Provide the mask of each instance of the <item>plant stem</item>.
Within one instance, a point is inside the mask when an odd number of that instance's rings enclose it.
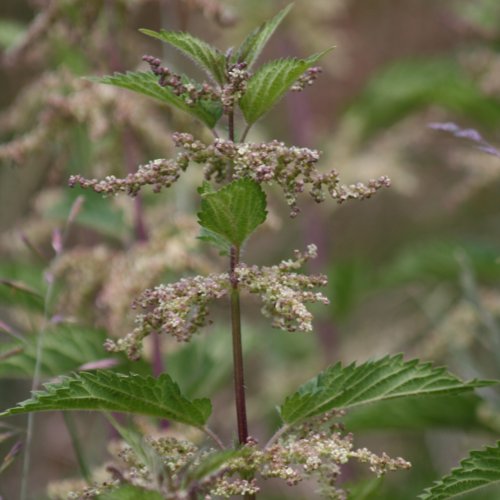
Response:
[[[228,137],[230,141],[234,142],[235,141],[235,137],[234,116],[234,111],[232,108],[228,113]]]
[[[219,437],[209,428],[205,426],[201,429],[218,445],[218,447],[222,450],[226,449],[223,443]]]
[[[234,382],[236,411],[238,428],[238,436],[240,444],[246,444],[248,437],[248,432],[245,397],[244,372],[242,347],[241,328],[240,298],[239,293],[238,281],[235,270],[239,262],[239,248],[232,246],[230,256],[230,279],[232,288],[231,293],[231,311],[232,333]]]
[[[83,453],[73,417],[67,412],[62,412],[64,421],[70,437],[72,445],[82,476],[89,485],[91,484],[91,477],[90,472]]]
[[[239,142],[243,142],[245,141],[248,134],[250,130],[252,125],[250,124],[248,124],[244,130]]]

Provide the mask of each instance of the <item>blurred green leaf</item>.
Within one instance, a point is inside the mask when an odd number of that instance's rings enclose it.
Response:
[[[348,494],[348,500],[369,500],[377,498],[381,498],[379,495],[382,483],[383,483],[384,477],[378,477],[372,478],[365,480],[359,480],[352,484],[343,484],[343,488],[347,490]]]
[[[404,361],[402,355],[384,357],[376,361],[369,361],[359,365],[353,363],[345,367],[338,362],[299,388],[297,392],[288,397],[280,410],[283,422],[292,425],[337,408],[346,409],[369,403],[408,397],[457,394],[477,388],[497,384],[493,381],[472,380],[468,382],[463,382],[442,368],[435,368],[429,363],[425,363],[418,360]]]
[[[125,216],[123,209],[119,208],[101,195],[90,190],[76,190],[66,189],[63,194],[62,198],[43,213],[45,217],[65,222],[77,197],[83,197],[84,201],[77,215],[76,222],[80,225],[98,232],[106,236],[118,239],[122,239],[126,235],[129,228]]]
[[[190,401],[181,395],[178,385],[166,374],[162,374],[156,379],[152,377],[144,377],[137,374],[124,375],[108,371],[99,371],[93,372],[83,372],[64,378],[58,383],[48,383],[44,385],[44,390],[34,392],[31,399],[21,402],[15,407],[0,413],[1,416],[43,411],[68,410],[93,410],[139,414],[166,419],[199,427],[204,425],[211,413],[211,402],[207,399],[198,399]]]
[[[78,370],[82,364],[111,357],[103,348],[103,344],[106,338],[106,332],[103,330],[67,325],[52,326],[45,334],[44,337],[41,373],[43,377],[52,377]],[[0,355],[13,349],[20,349],[20,352],[0,361],[0,376],[9,377],[31,378],[35,369],[37,335],[26,336],[25,342],[10,342],[0,343]]]
[[[479,396],[469,393],[451,395],[437,398],[412,398],[384,401],[351,409],[343,419],[347,429],[351,431],[360,431],[409,429],[454,428],[465,430],[491,430],[479,417],[480,408],[483,402]]]
[[[457,497],[500,482],[500,441],[493,447],[486,447],[484,450],[472,451],[468,457],[460,463],[460,467],[453,469],[450,474],[445,476],[424,492],[418,497],[423,500],[443,500],[449,498]]]
[[[390,264],[382,268],[379,274],[378,284],[382,286],[392,286],[409,282],[426,280],[437,281],[450,280],[458,283],[461,270],[457,257],[459,251],[465,253],[478,279],[495,283],[500,277],[500,266],[497,261],[498,251],[493,245],[489,246],[479,242],[454,242],[443,240],[434,240],[421,243],[414,243],[401,249],[398,254],[392,257]]]
[[[334,297],[332,305],[334,317],[340,320],[347,318],[353,308],[367,292],[374,288],[374,271],[370,266],[358,260],[336,261],[328,270],[328,284],[330,292],[329,296]]]
[[[500,125],[500,100],[484,94],[476,83],[469,78],[455,61],[449,58],[429,58],[398,62],[379,71],[371,80],[352,106],[347,111],[346,118],[357,125],[361,139],[366,140],[379,131],[383,131],[412,113],[432,105],[442,107],[458,115],[485,126],[496,128]]]
[[[109,492],[104,493],[96,497],[100,500],[139,500],[137,499],[146,500],[161,500],[165,497],[159,493],[154,491],[147,490],[136,486],[126,485],[128,486],[122,486]]]
[[[25,25],[17,21],[6,19],[0,19],[0,48],[6,49],[16,44],[22,37],[25,33],[27,29]]]
[[[46,283],[43,280],[43,266],[27,262],[10,260],[5,259],[0,264],[0,278],[6,283],[16,283],[20,284],[21,288],[16,288],[12,286],[0,285],[0,304],[6,305],[17,306],[40,312],[44,310],[44,300]]]

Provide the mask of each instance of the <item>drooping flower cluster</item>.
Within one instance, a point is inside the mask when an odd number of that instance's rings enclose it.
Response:
[[[134,197],[143,186],[152,185],[156,193],[171,186],[187,168],[190,161],[204,165],[204,175],[207,180],[214,178],[217,183],[227,179],[231,165],[233,179],[250,178],[259,183],[275,183],[280,186],[291,209],[291,217],[298,215],[297,196],[308,188],[310,196],[318,203],[324,201],[327,193],[340,204],[350,199],[368,199],[381,188],[390,186],[390,179],[384,175],[367,183],[360,182],[348,185],[340,184],[339,173],[334,169],[325,173],[320,172],[316,165],[320,157],[320,152],[310,148],[288,147],[282,142],[274,141],[267,143],[237,143],[217,138],[208,146],[187,133],[175,133],[172,138],[176,146],[184,149],[172,160],[159,159],[140,166],[137,172],[129,175],[122,180],[111,175],[100,181],[96,179],[86,179],[79,175],[69,177],[69,185],[73,187],[77,184],[84,188],[90,188],[99,193],[106,194],[115,194],[122,191]]]
[[[107,340],[106,349],[113,352],[124,351],[131,359],[137,359],[140,353],[142,340],[154,331],[171,335],[179,341],[188,341],[202,327],[209,323],[209,303],[213,300],[223,298],[229,294],[231,287],[229,273],[223,273],[182,279],[175,283],[148,289],[135,301],[134,306],[141,308],[143,312],[136,317],[134,330],[126,336],[115,341]],[[293,331],[299,330],[307,332],[312,330],[312,315],[307,309],[305,304],[315,302],[327,304],[329,300],[320,293],[314,292],[313,288],[326,285],[327,281],[325,276],[308,276],[293,272],[302,266],[307,260],[316,256],[316,246],[310,245],[305,253],[296,252],[295,260],[288,260],[272,267],[238,266],[235,273],[241,290],[260,295],[263,302],[262,312],[267,317],[271,318],[273,326],[284,330]]]
[[[175,160],[158,159],[151,161],[144,165],[139,166],[137,172],[129,174],[124,178],[118,178],[112,175],[106,177],[102,180],[92,179],[86,179],[79,175],[72,175],[68,182],[70,187],[77,185],[85,189],[89,188],[98,193],[109,195],[123,192],[131,196],[136,196],[141,188],[146,185],[152,185],[154,192],[160,192],[162,188],[167,188],[177,181],[181,172],[186,170],[189,162],[185,154],[180,153]]]
[[[274,327],[289,331],[312,331],[312,315],[304,304],[316,302],[328,304],[329,300],[322,293],[311,291],[316,287],[327,285],[327,278],[323,275],[306,276],[292,271],[298,269],[308,260],[317,256],[317,249],[315,245],[309,245],[305,253],[296,252],[295,259],[282,262],[278,265],[269,267],[247,266],[242,265],[237,270],[237,275],[240,286],[252,293],[260,295],[263,302],[262,314],[271,319]]]
[[[182,95],[184,102],[191,107],[201,100],[220,100],[219,92],[209,84],[205,83],[200,85],[196,85],[190,82],[186,83],[180,75],[172,72],[169,68],[162,66],[160,59],[146,54],[142,59],[149,64],[153,73],[159,77],[159,85],[163,87],[169,87],[176,96],[181,97]]]
[[[204,165],[204,174],[209,181],[213,176],[217,182],[227,178],[228,163],[232,164],[234,179],[250,178],[260,183],[277,183],[282,189],[293,216],[298,215],[297,195],[305,190],[309,184],[309,193],[316,202],[324,201],[326,192],[339,203],[352,199],[363,199],[371,197],[379,189],[390,186],[390,180],[384,176],[371,180],[367,184],[359,183],[341,186],[338,172],[334,170],[322,174],[316,166],[321,152],[310,148],[288,147],[282,142],[274,141],[267,143],[236,143],[217,138],[211,145],[206,145],[189,134],[174,134],[175,145],[183,148],[189,160]]]
[[[342,466],[353,460],[366,465],[379,477],[390,471],[410,468],[411,464],[402,458],[391,458],[384,452],[379,455],[365,448],[355,449],[352,434],[346,433],[340,420],[346,413],[342,410],[336,409],[288,429],[276,440],[263,448],[259,447],[256,440],[249,438],[245,447],[233,456],[229,456],[216,467],[209,467],[204,475],[195,474],[193,479],[193,472],[202,469],[204,463],[210,463],[214,450],[209,448],[201,449],[190,441],[166,435],[146,437],[144,443],[148,453],[141,457],[130,447],[120,442],[112,443],[109,451],[114,460],[105,467],[109,477],[105,478],[99,473],[100,481],[90,487],[81,485],[79,492],[74,492],[69,496],[51,496],[51,498],[94,498],[105,491],[127,484],[161,493],[168,500],[183,500],[199,495],[208,500],[215,498],[229,498],[235,495],[256,494],[261,490],[256,479],[282,479],[291,487],[307,479],[315,479],[319,484],[323,497],[338,500],[345,500],[348,494],[337,485]],[[146,455],[154,458],[149,465],[143,461]],[[155,464],[153,471],[151,463]]]
[[[171,335],[179,341],[188,341],[197,330],[208,323],[208,303],[215,299],[219,299],[227,295],[229,288],[229,278],[227,274],[213,275],[205,277],[197,276],[190,278],[185,278],[175,283],[166,285],[160,285],[152,289],[147,289],[134,303],[134,307],[141,307],[145,312],[136,316],[136,326],[133,331],[123,338],[115,341],[108,340],[105,345],[106,349],[113,352],[125,351],[131,359],[139,358],[141,342],[144,338],[154,331]]]
[[[307,478],[315,476],[327,498],[343,499],[347,498],[346,492],[337,488],[336,483],[341,471],[341,466],[353,459],[369,465],[370,470],[378,476],[382,476],[387,472],[411,467],[410,463],[399,457],[393,459],[385,453],[378,455],[364,448],[355,449],[353,445],[353,434],[345,433],[342,425],[337,419],[345,414],[342,410],[335,410],[310,420],[293,428],[282,436],[279,440],[263,450],[259,474],[266,478],[278,477],[284,480],[292,486]]]

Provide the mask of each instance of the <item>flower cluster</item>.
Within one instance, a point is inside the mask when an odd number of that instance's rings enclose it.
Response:
[[[309,245],[305,253],[296,252],[296,260],[290,260],[271,267],[241,266],[237,268],[237,275],[240,286],[252,293],[260,295],[263,302],[262,314],[271,319],[274,327],[292,332],[298,330],[307,332],[312,330],[312,315],[304,304],[316,302],[328,304],[329,300],[321,293],[312,291],[313,288],[327,285],[327,278],[322,275],[309,276],[296,273],[291,271],[299,268],[308,260],[317,256],[317,249],[315,245]]]
[[[345,414],[342,410],[334,410],[330,412],[310,420],[292,429],[286,433],[276,442],[267,447],[261,452],[259,472],[265,478],[277,477],[282,479],[292,486],[309,477],[315,477],[322,487],[328,498],[345,499],[346,495],[344,491],[336,487],[336,482],[341,472],[340,466],[347,463],[352,459],[369,464],[370,470],[379,477],[389,471],[408,468],[412,465],[400,457],[393,459],[383,452],[380,456],[364,448],[360,449],[354,449],[352,434],[345,433],[342,424],[337,419]]]
[[[228,113],[234,108],[234,106],[240,99],[246,90],[247,86],[247,82],[250,76],[247,70],[246,72],[247,63],[243,62],[239,62],[228,67],[226,77],[228,82],[223,86],[221,94],[221,101],[225,112]]]
[[[171,335],[179,341],[188,341],[202,327],[209,323],[209,302],[227,296],[232,288],[228,273],[223,273],[182,279],[178,282],[145,290],[134,303],[135,308],[139,307],[144,311],[136,316],[135,327],[131,333],[116,341],[108,340],[105,346],[111,352],[126,352],[130,358],[137,359],[140,353],[142,340],[154,331]],[[264,305],[262,311],[265,316],[271,318],[273,326],[288,331],[312,331],[312,317],[305,304],[315,302],[327,304],[329,300],[320,293],[314,292],[313,288],[326,285],[327,281],[323,275],[309,276],[292,272],[302,266],[307,260],[316,256],[316,246],[310,245],[305,253],[296,252],[295,260],[288,260],[272,267],[262,267],[241,265],[236,268],[236,276],[241,290],[260,295]]]
[[[176,96],[183,98],[184,102],[190,106],[194,105],[201,100],[220,100],[219,92],[206,82],[201,85],[196,85],[190,82],[186,83],[181,76],[172,72],[169,68],[162,66],[160,59],[146,54],[142,59],[149,64],[153,73],[159,77],[159,85],[163,87],[169,87]]]
[[[325,200],[325,190],[339,203],[352,199],[363,199],[371,197],[379,189],[390,186],[390,180],[385,176],[369,181],[368,184],[360,183],[341,186],[338,173],[335,169],[323,174],[316,167],[321,152],[310,148],[288,147],[278,140],[267,143],[236,143],[217,138],[211,145],[206,145],[189,134],[174,134],[174,141],[177,146],[183,148],[189,160],[205,165],[204,173],[207,179],[214,177],[217,182],[227,177],[228,162],[233,164],[234,179],[251,178],[257,182],[277,183],[283,190],[287,202],[291,208],[291,216],[298,215],[297,195],[305,190],[306,184],[310,186],[309,193],[317,203]]]
[[[391,458],[385,453],[378,455],[365,448],[354,449],[352,434],[346,433],[340,420],[346,413],[342,410],[336,409],[288,429],[277,439],[263,448],[259,447],[257,441],[250,437],[241,452],[229,457],[217,467],[210,467],[203,476],[196,475],[194,481],[192,471],[203,469],[203,463],[209,463],[215,450],[210,448],[201,448],[189,441],[168,435],[146,436],[144,443],[147,455],[154,458],[153,463],[163,465],[159,474],[156,466],[153,471],[151,466],[130,447],[119,441],[112,442],[109,451],[113,459],[105,468],[108,477],[103,476],[102,471],[98,471],[99,481],[90,486],[73,484],[80,489],[67,496],[51,496],[51,498],[94,498],[102,492],[125,484],[129,484],[161,493],[169,500],[183,500],[199,495],[208,500],[216,498],[258,493],[260,489],[257,483],[258,476],[264,479],[280,478],[293,487],[304,480],[312,478],[317,480],[326,498],[345,500],[348,494],[336,485],[342,466],[353,459],[359,462],[368,464],[371,471],[380,476],[387,472],[411,467],[410,463],[401,458]]]
[[[208,324],[208,303],[212,300],[222,298],[228,294],[229,286],[229,278],[227,274],[214,275],[205,277],[197,276],[190,278],[184,278],[174,284],[160,285],[152,289],[148,289],[134,302],[133,307],[141,307],[145,312],[136,317],[136,326],[132,332],[122,339],[115,341],[108,340],[105,345],[107,350],[113,352],[125,351],[131,359],[137,359],[140,351],[140,345],[143,339],[154,331],[171,335],[179,341],[188,341],[198,329]]]
[[[151,161],[145,165],[139,166],[137,172],[129,174],[124,178],[118,178],[112,175],[106,177],[102,180],[92,179],[86,179],[79,175],[72,175],[68,182],[70,187],[77,185],[85,189],[90,188],[96,192],[106,195],[115,194],[124,192],[131,196],[136,196],[141,188],[146,185],[152,185],[154,192],[160,192],[162,188],[169,188],[179,177],[181,172],[186,170],[189,162],[185,155],[180,153],[175,160],[158,159]]]
[[[318,66],[310,68],[302,75],[298,79],[291,88],[291,91],[301,92],[308,86],[313,85],[316,80],[322,72],[322,68]]]

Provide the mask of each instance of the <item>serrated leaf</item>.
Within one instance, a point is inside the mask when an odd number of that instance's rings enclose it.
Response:
[[[33,393],[32,398],[21,403],[17,406],[1,413],[0,417],[22,413],[61,410],[95,410],[138,414],[167,419],[199,427],[204,425],[211,412],[211,402],[207,399],[199,399],[190,401],[181,395],[178,385],[167,374],[163,374],[156,378],[134,374],[124,375],[109,371],[97,371],[93,373],[84,372],[63,378],[60,383],[44,384],[44,391],[37,391]]]
[[[332,49],[328,49],[320,53],[313,55],[306,59],[302,59],[288,58],[272,61],[260,67],[248,81],[247,88],[243,96],[239,102],[239,105],[248,124],[252,124],[272,108],[294,83],[304,72],[315,64],[318,60]]]
[[[178,31],[178,32],[163,30],[159,32],[147,29],[140,29],[139,31],[144,34],[170,44],[182,52],[202,68],[211,77],[218,83],[221,84],[225,81],[225,57],[223,53],[214,47],[203,41],[187,33]]]
[[[450,474],[443,477],[418,497],[423,500],[442,500],[473,492],[478,489],[500,483],[500,441],[493,447],[487,447],[482,450],[472,451],[469,456],[460,463],[460,467],[453,469]]]
[[[214,192],[203,191],[201,203],[201,210],[198,214],[199,224],[208,231],[205,235],[212,233],[219,237],[217,241],[219,247],[225,241],[228,249],[233,245],[239,248],[257,227],[265,221],[267,215],[266,206],[266,195],[258,183],[249,179],[239,179]]]
[[[223,114],[221,104],[214,101],[203,100],[191,106],[187,104],[181,96],[177,96],[167,87],[163,87],[159,85],[157,77],[151,72],[128,72],[124,73],[117,73],[102,77],[93,77],[89,80],[99,83],[107,84],[123,88],[155,98],[161,101],[184,111],[194,116],[212,129]]]
[[[290,4],[279,12],[276,16],[264,23],[249,35],[247,37],[233,56],[233,62],[246,62],[249,69],[257,59],[265,46],[277,28],[290,11],[294,4]]]
[[[442,395],[455,394],[481,387],[493,385],[497,382],[475,380],[463,382],[443,368],[435,368],[429,363],[423,363],[418,360],[404,361],[402,355],[388,356],[376,361],[369,361],[359,365],[353,363],[344,367],[339,363],[333,365],[301,387],[297,392],[287,398],[281,408],[281,415],[284,422],[291,425],[334,409],[345,409],[369,403],[404,397]]]

